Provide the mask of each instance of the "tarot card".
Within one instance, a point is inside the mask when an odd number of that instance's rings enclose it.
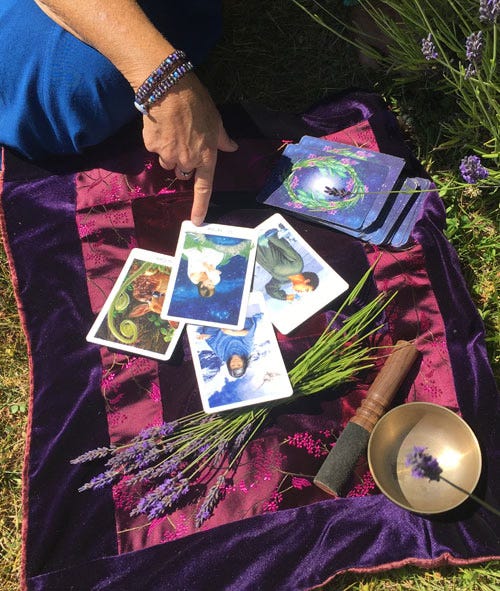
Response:
[[[387,243],[392,235],[404,218],[412,204],[416,198],[416,194],[414,192],[415,184],[412,179],[405,179],[400,191],[395,196],[391,195],[386,201],[379,217],[370,227],[366,228],[362,239],[373,244],[379,245]]]
[[[243,328],[239,330],[206,326],[187,325],[187,333],[204,411],[211,413],[277,400],[291,396],[293,390],[283,361],[272,325],[265,313],[261,294],[252,292],[250,295]]]
[[[359,159],[373,164],[373,172],[370,171],[370,177],[371,189],[366,183],[366,178],[362,178],[366,186],[366,192],[355,217],[358,221],[366,213],[361,225],[352,225],[353,228],[365,227],[374,222],[387,199],[388,193],[394,189],[405,163],[404,159],[376,151],[348,145],[309,136],[305,136],[299,141],[299,146],[315,149],[324,154],[333,154],[347,164],[355,165],[349,161]],[[387,170],[387,177],[383,180],[383,171]]]
[[[209,224],[199,227],[188,221],[183,221],[176,250],[174,270],[166,294],[163,308],[161,314],[161,318],[224,328],[242,328],[252,279],[256,250],[256,233],[254,229],[216,224]]]
[[[294,200],[288,195],[292,188],[287,186],[296,159],[300,161],[311,156],[311,152],[303,150],[299,145],[293,144],[289,144],[285,149],[275,168],[272,172],[264,189],[257,197],[257,201],[288,211],[297,217],[309,220],[314,220],[332,228],[345,230],[348,234],[356,237],[360,237],[360,232],[356,229],[346,227],[341,225],[339,227],[334,219],[334,213],[316,210],[311,210],[304,206],[298,199]],[[330,199],[337,199],[333,195]],[[297,182],[293,179],[293,183]]]
[[[253,284],[253,290],[263,294],[266,309],[271,321],[282,334],[286,335],[346,290],[349,286],[340,275],[326,263],[280,214],[274,214],[256,228],[258,235],[257,253]]]
[[[180,323],[161,319],[160,313],[165,297],[165,292],[170,281],[172,271],[173,257],[141,249],[135,248],[130,253],[103,307],[97,317],[87,336],[87,341],[116,349],[165,361],[171,357],[184,325]]]
[[[400,248],[404,246],[408,243],[416,221],[421,210],[424,202],[433,186],[431,180],[417,177],[413,179],[415,186],[416,197],[403,221],[395,231],[390,239],[390,244],[396,248]]]
[[[309,217],[341,229],[346,228],[360,232],[364,226],[368,215],[370,220],[378,215],[378,209],[393,189],[404,164],[404,160],[378,152],[311,138],[298,145],[287,146],[275,172],[271,177],[259,200],[267,204],[287,210],[302,217]]]

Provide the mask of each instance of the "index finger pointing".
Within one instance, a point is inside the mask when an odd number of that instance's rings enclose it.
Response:
[[[191,221],[196,225],[202,224],[205,218],[208,208],[211,195],[216,162],[216,155],[213,160],[201,166],[196,169],[194,180],[194,193],[193,204],[191,212]]]

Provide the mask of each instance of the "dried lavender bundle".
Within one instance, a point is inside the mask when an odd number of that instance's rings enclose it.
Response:
[[[140,482],[148,484],[148,489],[132,511],[131,515],[143,514],[150,521],[172,512],[191,490],[217,475],[216,482],[208,491],[197,512],[195,523],[198,528],[210,517],[223,496],[225,483],[235,469],[244,449],[266,422],[272,409],[288,402],[279,401],[249,410],[208,415],[200,411],[174,421],[145,429],[126,444],[97,448],[72,460],[73,464],[105,459],[106,469],[81,487],[81,491],[114,484],[124,478],[123,482],[131,486]],[[375,324],[392,297],[380,294],[367,304],[346,316],[346,309],[359,303],[359,295],[374,269],[369,269],[352,290],[315,344],[297,359],[289,374],[294,391],[291,400],[317,393],[329,388],[333,388],[352,380],[362,371],[373,366],[375,359],[367,339],[382,327],[381,323]]]

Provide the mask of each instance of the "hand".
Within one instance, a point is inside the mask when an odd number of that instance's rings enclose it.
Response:
[[[206,215],[211,194],[217,158],[217,150],[232,152],[238,148],[237,144],[229,138],[223,126],[220,115],[208,92],[193,73],[189,73],[156,105],[151,108],[149,114],[144,117],[143,137],[146,149],[159,155],[159,162],[162,167],[169,170],[175,169],[177,178],[184,180],[189,177],[182,175],[181,171],[189,172],[194,170],[194,197],[190,220],[197,225],[202,223]]]
[[[159,155],[161,165],[167,169],[175,169],[177,178],[185,180],[190,176],[181,175],[181,171],[194,171],[194,197],[191,219],[197,226],[204,221],[211,193],[218,149],[226,151],[235,151],[238,145],[230,139],[225,131],[219,114],[209,94],[192,71],[183,77],[160,102],[151,108],[149,115],[144,117],[143,135],[146,148]],[[42,10],[51,18],[71,33],[106,56],[125,77],[135,91],[164,58],[176,49],[153,25],[135,0],[87,0],[81,3],[70,0],[35,0]]]
[[[230,336],[245,336],[249,333],[248,329],[239,329],[241,330],[223,328],[220,330],[225,334],[229,335]]]

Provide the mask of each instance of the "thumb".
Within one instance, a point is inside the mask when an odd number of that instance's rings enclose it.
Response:
[[[238,144],[233,140],[229,137],[225,129],[221,123],[219,131],[218,142],[218,149],[222,151],[229,152],[235,152],[238,148]]]

